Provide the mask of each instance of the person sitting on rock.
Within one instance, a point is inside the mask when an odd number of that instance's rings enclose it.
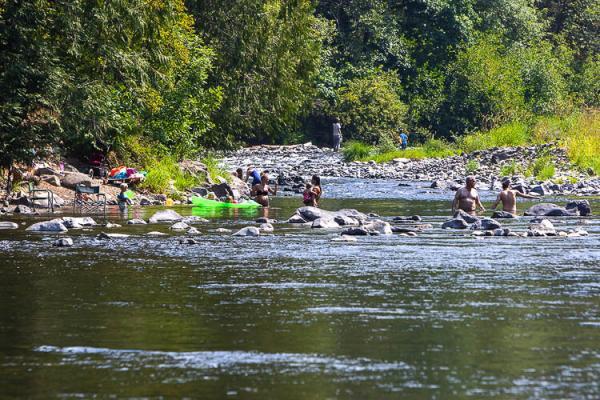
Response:
[[[128,189],[128,185],[126,183],[122,183],[120,186],[120,192],[117,196],[117,200],[119,208],[121,211],[125,211],[127,205],[129,205],[133,204],[132,200],[128,197],[126,193]]]
[[[269,193],[276,195],[278,187],[277,184],[273,190],[269,186],[269,176],[266,174],[262,174],[259,184],[253,186],[251,192],[251,196],[253,196],[255,201],[260,204],[264,207],[269,207]]]
[[[307,183],[305,189],[303,193],[303,203],[307,206],[317,207],[316,198],[317,194],[313,187],[311,183]]]
[[[485,210],[480,200],[479,194],[475,188],[476,181],[473,176],[466,177],[466,182],[465,187],[461,188],[457,191],[452,204],[452,214],[459,209],[471,215],[475,215],[478,207],[480,208],[483,213]]]
[[[503,207],[503,211],[507,212],[514,215],[517,215],[517,209],[516,205],[517,201],[517,197],[532,199],[539,198],[538,196],[531,195],[522,193],[516,190],[512,190],[510,186],[510,180],[507,179],[502,182],[502,188],[503,190],[499,193],[493,207],[494,211],[501,201]]]

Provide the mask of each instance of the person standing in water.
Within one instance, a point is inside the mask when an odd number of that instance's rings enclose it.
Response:
[[[461,188],[457,191],[452,204],[452,213],[455,213],[455,211],[460,210],[475,216],[477,208],[480,208],[483,213],[485,210],[480,200],[479,194],[475,188],[476,181],[473,176],[466,177],[466,182],[465,187]]]
[[[342,141],[341,126],[340,120],[337,118],[334,119],[333,128],[333,147],[335,151],[339,151],[341,144]]]
[[[319,176],[317,175],[313,175],[311,179],[311,183],[313,191],[315,194],[315,205],[313,206],[317,207],[319,206],[319,202],[323,192],[321,185],[321,180]]]
[[[269,185],[269,177],[266,173],[261,176],[260,183],[253,186],[251,191],[251,195],[257,203],[261,204],[264,207],[269,207],[269,194],[277,195],[278,186],[276,185],[274,189],[271,189]]]
[[[516,190],[512,190],[510,187],[510,180],[507,179],[502,182],[502,188],[503,190],[499,193],[493,207],[494,211],[501,202],[503,206],[503,211],[510,213],[517,216],[517,197],[532,199],[540,198],[537,196],[522,193]]]

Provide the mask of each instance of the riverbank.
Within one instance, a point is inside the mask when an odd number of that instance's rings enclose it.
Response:
[[[515,186],[519,187],[525,192],[532,191],[542,194],[589,196],[600,195],[600,178],[578,170],[569,160],[564,150],[551,144],[523,147],[510,147],[476,151],[458,156],[417,160],[399,157],[389,162],[361,161],[345,162],[342,154],[327,148],[321,148],[308,144],[285,146],[258,146],[246,148],[230,153],[220,160],[224,168],[231,170],[252,165],[260,169],[271,171],[273,177],[280,176],[279,183],[288,186],[287,190],[298,191],[302,189],[302,183],[313,174],[330,177],[342,177],[366,179],[394,179],[402,183],[408,181],[430,182],[433,188],[445,187],[456,188],[462,183],[466,175],[475,175],[481,187],[499,188],[502,178],[509,177]],[[552,179],[540,180],[533,176],[527,176],[527,169],[539,159],[547,160],[554,170]]]

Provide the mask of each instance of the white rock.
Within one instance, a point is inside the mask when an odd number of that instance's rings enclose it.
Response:
[[[235,236],[250,236],[255,237],[260,235],[260,229],[256,227],[246,227],[241,229],[237,232],[232,235]]]
[[[264,223],[259,226],[259,229],[264,232],[270,233],[274,231],[274,228],[272,224],[268,223]]]
[[[393,233],[391,226],[389,223],[381,220],[375,220],[365,224],[365,228],[369,230],[370,231],[374,231],[380,233],[378,234],[387,235],[392,235]]]
[[[28,231],[37,232],[67,232],[68,230],[59,218],[54,220],[39,222],[34,224],[25,229]]]
[[[0,230],[7,230],[14,229],[18,229],[19,226],[16,223],[7,221],[0,221]]]
[[[200,232],[197,228],[193,227],[190,227],[186,233],[189,235],[199,235],[200,233]]]
[[[169,228],[172,230],[180,231],[185,230],[190,228],[190,226],[183,222],[178,222],[174,224]]]
[[[165,236],[168,234],[161,232],[156,231],[152,231],[147,233],[146,232],[146,236]]]
[[[150,223],[178,222],[184,218],[176,212],[172,210],[162,210],[155,213],[149,220]]]
[[[233,231],[230,229],[223,228],[219,228],[215,230],[215,232],[220,233],[229,233]]]
[[[57,239],[53,244],[53,246],[58,247],[69,247],[73,246],[73,240],[70,238],[59,238],[61,239]]]
[[[103,233],[98,234],[97,238],[100,239],[114,239],[127,238],[131,236],[127,234],[111,233],[107,233],[101,232]]]
[[[141,219],[132,219],[128,221],[127,224],[132,225],[140,225],[147,224],[147,222]]]

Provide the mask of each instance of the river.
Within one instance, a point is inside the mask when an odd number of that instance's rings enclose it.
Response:
[[[339,233],[275,224],[275,234],[252,238],[240,238],[215,231],[219,228],[237,229],[250,224],[260,214],[223,212],[210,215],[189,207],[175,208],[181,215],[203,215],[211,221],[199,226],[198,244],[182,245],[166,225],[127,225],[111,231],[132,235],[118,240],[96,240],[101,228],[68,232],[76,244],[68,249],[50,246],[55,237],[16,231],[0,231],[0,398],[113,398],[292,399],[448,399],[452,398],[519,399],[600,398],[600,216],[552,220],[561,230],[580,226],[591,234],[583,238],[475,238],[464,232],[438,229],[448,212],[451,193],[421,188],[417,182],[403,188],[390,181],[356,181],[340,179],[326,182],[325,209],[351,208],[380,214],[384,220],[399,215],[420,215],[435,227],[415,237],[390,236],[360,237],[355,243],[331,242]],[[268,217],[285,220],[299,204],[299,197],[277,197]],[[157,208],[133,209],[127,217],[149,217]],[[516,231],[525,230],[530,217],[505,223]],[[494,194],[483,191],[484,204],[489,205]],[[161,237],[144,236],[151,230],[169,234]],[[119,214],[111,214],[112,222],[125,221]],[[593,210],[600,210],[600,200],[591,200]],[[532,203],[519,203],[521,209]]]

